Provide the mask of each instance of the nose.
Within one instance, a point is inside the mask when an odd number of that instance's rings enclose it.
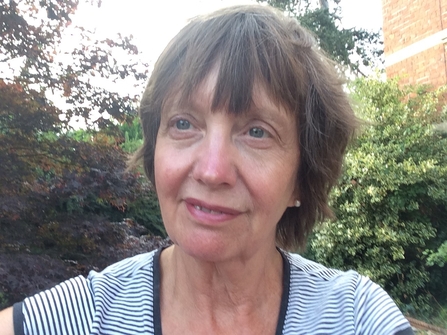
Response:
[[[237,149],[232,142],[231,136],[230,132],[221,127],[218,126],[208,130],[197,149],[197,157],[194,163],[193,174],[194,179],[210,187],[225,186],[234,186],[237,179],[237,171],[235,161],[237,158]]]

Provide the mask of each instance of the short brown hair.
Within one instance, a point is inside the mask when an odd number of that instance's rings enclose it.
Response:
[[[144,145],[137,151],[132,160],[134,164],[142,159],[146,175],[154,185],[154,154],[161,113],[168,99],[179,92],[182,99],[188,99],[214,66],[218,65],[219,71],[211,109],[225,108],[228,112],[238,114],[246,111],[251,107],[254,81],[262,82],[270,96],[294,115],[299,139],[300,160],[296,187],[301,203],[300,208],[287,208],[277,226],[277,245],[288,250],[304,247],[308,236],[316,223],[334,215],[328,204],[328,195],[340,175],[345,150],[357,126],[357,121],[343,88],[343,83],[335,66],[319,49],[312,35],[298,24],[296,19],[286,17],[272,8],[258,5],[231,7],[217,11],[207,16],[196,17],[173,38],[157,61],[141,101],[140,112],[144,136]]]

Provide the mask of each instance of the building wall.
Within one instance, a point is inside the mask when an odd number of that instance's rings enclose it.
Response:
[[[399,76],[402,84],[430,84],[436,87],[447,83],[447,62],[446,53],[447,31],[447,0],[382,0],[384,44],[385,58],[387,77]]]

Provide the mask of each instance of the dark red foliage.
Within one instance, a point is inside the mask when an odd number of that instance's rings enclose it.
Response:
[[[96,218],[95,221],[80,220],[57,223],[49,223],[39,228],[32,229],[18,237],[3,229],[0,241],[0,293],[3,292],[3,298],[0,294],[0,309],[1,309],[28,296],[49,288],[69,278],[79,275],[87,275],[90,270],[100,271],[108,265],[125,258],[161,247],[169,245],[170,241],[155,236],[147,235],[148,230],[129,219],[119,223],[111,223],[107,220]],[[30,238],[31,233],[35,238]]]
[[[138,174],[125,172],[127,157],[117,144],[122,140],[116,131],[118,123],[127,121],[136,115],[137,97],[118,93],[93,84],[92,77],[103,78],[115,82],[130,77],[135,79],[135,85],[143,84],[147,76],[147,66],[136,61],[117,61],[114,56],[117,50],[133,56],[139,52],[130,39],[124,36],[98,41],[93,38],[93,34],[81,27],[76,28],[83,41],[72,50],[67,50],[70,62],[66,63],[59,59],[61,41],[79,2],[75,0],[0,0],[0,269],[0,308],[75,275],[85,274],[92,269],[100,269],[122,258],[158,247],[162,239],[145,236],[150,231],[130,221],[119,224],[127,214],[128,205],[142,199],[151,191]],[[71,118],[84,120],[92,132],[88,138],[77,138],[68,123]],[[61,110],[49,97],[57,96],[66,103]],[[92,121],[92,112],[101,116]],[[156,202],[151,200],[151,204],[156,209]],[[93,3],[100,5],[100,1],[87,1]],[[158,219],[156,215],[146,217]]]

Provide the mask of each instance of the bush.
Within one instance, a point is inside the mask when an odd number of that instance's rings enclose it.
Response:
[[[435,251],[428,250],[426,251],[426,255],[428,255],[427,260],[427,265],[432,266],[436,264],[437,265],[441,267],[443,267],[447,261],[447,241],[446,241]]]
[[[139,196],[133,201],[129,203],[126,212],[126,216],[134,220],[148,229],[152,233],[156,235],[165,237],[167,236],[161,216],[158,199],[154,190],[150,186],[150,184],[144,176],[140,180],[142,191]]]
[[[437,278],[447,275],[441,267],[427,267],[426,254],[437,250],[446,239],[447,225],[447,138],[441,133],[434,131],[433,125],[446,120],[446,110],[441,108],[440,98],[443,90],[429,91],[423,87],[411,87],[399,88],[397,81],[382,82],[370,79],[360,79],[352,85],[353,96],[358,112],[368,123],[347,154],[345,170],[339,186],[332,192],[332,202],[337,218],[336,223],[327,223],[316,231],[310,245],[310,252],[318,261],[334,267],[356,269],[361,273],[370,277],[384,287],[404,311],[428,315],[432,311],[430,290]],[[436,291],[438,301],[446,301],[447,291],[444,285]]]
[[[30,231],[24,231],[20,237],[13,237],[15,242],[11,243],[11,231],[7,232],[6,238],[10,243],[6,243],[0,239],[0,310],[42,290],[47,289],[69,278],[79,275],[87,275],[90,270],[98,271],[113,263],[130,256],[147,252],[160,247],[169,245],[170,241],[149,234],[147,229],[131,220],[112,223],[102,218],[89,216],[88,220],[78,217],[73,220],[43,223],[40,227]]]

